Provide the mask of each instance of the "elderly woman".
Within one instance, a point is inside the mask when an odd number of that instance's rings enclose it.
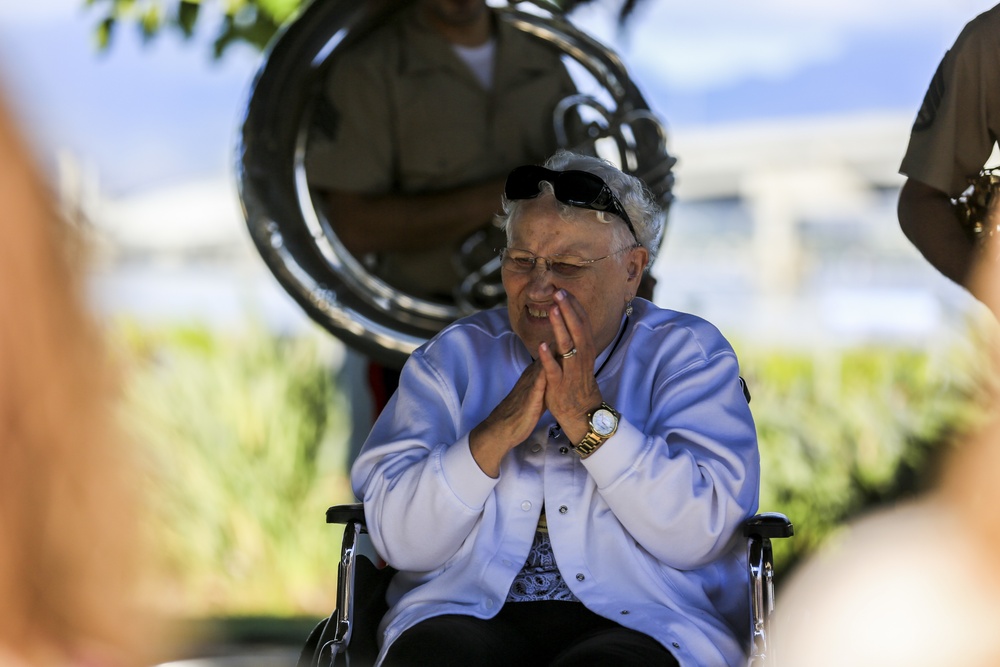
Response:
[[[378,553],[398,571],[388,591],[389,611],[380,625],[382,665],[737,665],[743,658],[743,629],[748,615],[738,526],[756,510],[760,472],[755,430],[733,350],[716,328],[695,316],[659,308],[634,296],[661,230],[659,213],[643,183],[599,159],[560,151],[542,167],[524,166],[513,170],[506,181],[503,222],[509,244],[500,255],[508,307],[482,312],[454,323],[414,353],[403,369],[400,386],[374,427],[351,473],[355,493],[363,500],[369,530]]]

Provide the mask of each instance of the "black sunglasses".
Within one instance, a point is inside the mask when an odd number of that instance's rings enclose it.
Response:
[[[599,211],[609,211],[622,219],[626,224],[634,239],[639,243],[634,227],[624,208],[609,186],[597,175],[581,170],[556,171],[533,165],[525,165],[514,168],[506,179],[504,194],[508,200],[519,200],[535,198],[540,194],[540,181],[546,181],[552,184],[556,199],[564,204]]]

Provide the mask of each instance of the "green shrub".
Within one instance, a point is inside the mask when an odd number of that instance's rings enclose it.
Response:
[[[788,350],[749,349],[740,353],[743,369],[753,391],[752,407],[758,431],[762,463],[761,511],[778,511],[787,514],[795,526],[795,538],[777,541],[775,549],[779,571],[786,571],[800,557],[812,551],[843,522],[875,507],[912,497],[933,483],[940,459],[961,433],[969,428],[976,414],[974,398],[978,385],[974,349],[960,345],[931,352],[887,345],[846,349]]]
[[[324,333],[282,339],[257,328],[236,334],[216,333],[203,328],[174,327],[156,332],[125,324],[120,329],[127,360],[126,420],[133,435],[144,447],[152,515],[148,524],[165,572],[165,590],[157,593],[175,610],[184,614],[327,613],[333,607],[340,531],[324,524],[323,513],[328,505],[353,499],[344,470],[348,421],[342,393],[335,388],[333,351],[337,348]]]
[[[152,330],[124,324],[119,329],[128,368],[126,420],[144,450],[153,511],[148,524],[166,570],[164,596],[184,616],[326,614],[332,609],[341,529],[324,524],[322,514],[329,504],[352,500],[345,465],[349,418],[344,391],[335,381],[340,345],[322,331],[286,339],[255,328],[234,335],[191,326]],[[938,458],[973,417],[977,382],[975,344],[926,351],[887,345],[843,349],[795,350],[737,346],[753,397],[752,406],[760,438],[763,470],[760,510],[785,512],[795,523],[796,537],[776,544],[779,571],[784,573],[843,522],[879,504],[890,503],[923,490],[933,479]]]

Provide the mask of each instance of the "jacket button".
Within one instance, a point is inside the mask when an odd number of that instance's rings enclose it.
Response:
[[[563,446],[559,448],[559,452],[564,455],[568,453],[570,448]]]
[[[561,505],[558,510],[560,514],[566,514],[568,511],[568,507],[565,505]]]
[[[522,510],[526,511],[530,510],[532,506],[530,502],[528,501],[524,501],[521,505]]]
[[[585,575],[582,573],[577,573],[576,575],[576,579],[581,582],[585,580]]]

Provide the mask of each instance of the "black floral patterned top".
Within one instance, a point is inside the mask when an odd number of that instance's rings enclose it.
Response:
[[[564,581],[558,569],[548,533],[546,517],[543,507],[533,544],[523,567],[513,581],[507,597],[508,602],[536,601],[541,600],[576,601],[577,599]]]

